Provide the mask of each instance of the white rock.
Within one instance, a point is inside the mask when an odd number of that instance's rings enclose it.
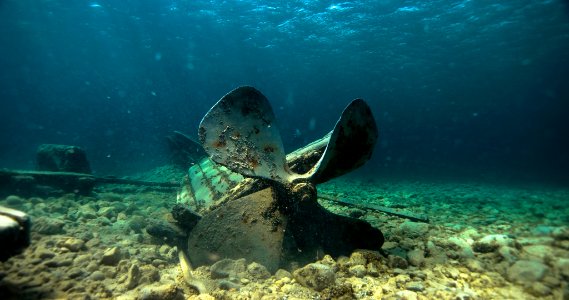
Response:
[[[506,235],[498,234],[493,235],[488,235],[477,241],[473,245],[474,251],[482,253],[488,253],[493,252],[497,250],[503,246],[514,246],[515,244],[513,239]]]
[[[509,280],[513,282],[522,283],[530,283],[541,280],[544,276],[547,271],[548,271],[548,267],[542,263],[536,261],[520,260],[513,265],[509,268],[507,272]]]

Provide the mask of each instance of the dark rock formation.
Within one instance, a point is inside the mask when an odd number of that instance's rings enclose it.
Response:
[[[43,144],[38,147],[37,154],[37,170],[43,171],[66,172],[86,173],[87,174],[91,174],[91,169],[84,150],[76,146],[48,144]]]

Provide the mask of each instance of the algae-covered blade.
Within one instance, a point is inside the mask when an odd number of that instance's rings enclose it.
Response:
[[[245,176],[271,179],[284,183],[288,182],[291,174],[286,165],[285,154],[281,138],[274,113],[266,97],[253,87],[242,86],[228,93],[215,104],[204,117],[199,126],[199,139],[205,150],[214,161],[225,166],[231,170]]]
[[[239,174],[231,171],[225,167],[214,162],[208,158],[204,158],[200,162],[189,168],[188,175],[182,182],[182,187],[178,197],[177,202],[187,205],[194,212],[201,214],[211,206],[217,202],[222,201],[229,191],[245,178]]]

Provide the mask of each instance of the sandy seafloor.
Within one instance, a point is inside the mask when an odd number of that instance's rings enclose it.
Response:
[[[430,215],[430,224],[414,222],[376,212],[334,205],[329,202],[320,202],[331,211],[364,219],[382,230],[387,240],[383,248],[391,256],[387,258],[371,251],[357,251],[349,257],[332,258],[327,256],[307,266],[295,266],[296,270],[281,270],[271,275],[259,264],[238,260],[211,267],[200,267],[188,273],[192,284],[201,287],[201,294],[184,279],[178,260],[177,248],[168,238],[160,239],[147,234],[146,229],[151,223],[164,224],[171,220],[170,209],[175,202],[176,191],[119,185],[98,186],[91,196],[32,197],[24,198],[14,195],[0,200],[0,204],[28,212],[33,221],[31,246],[22,253],[0,264],[0,299],[569,299],[569,188],[533,184],[505,185],[473,181],[399,180],[361,180],[351,177],[336,180],[318,187],[320,193],[332,194],[338,197],[364,200],[369,203]],[[182,174],[164,166],[137,178],[160,181],[180,180]]]

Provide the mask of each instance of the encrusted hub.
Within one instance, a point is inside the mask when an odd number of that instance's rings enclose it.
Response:
[[[313,184],[306,182],[294,183],[291,190],[295,203],[301,206],[308,204],[314,203],[317,199],[317,192],[315,187]]]

